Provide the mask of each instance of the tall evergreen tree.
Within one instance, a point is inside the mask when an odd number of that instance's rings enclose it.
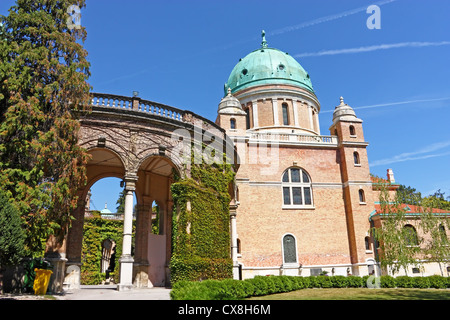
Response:
[[[3,267],[16,264],[25,256],[24,248],[25,234],[21,227],[21,220],[17,210],[8,200],[4,194],[0,191],[0,272]]]
[[[82,26],[74,25],[72,19],[72,8],[84,8],[86,0],[17,0],[16,5],[9,10],[9,15],[0,17],[4,27],[0,43],[0,183],[19,211],[27,234],[26,247],[30,252],[42,251],[42,239],[54,234],[56,239],[61,240],[70,226],[71,214],[77,203],[77,190],[86,180],[85,166],[88,160],[88,153],[77,145],[79,126],[77,119],[78,113],[88,111],[90,86],[86,81],[90,75],[87,54],[82,45],[86,37],[86,31]]]

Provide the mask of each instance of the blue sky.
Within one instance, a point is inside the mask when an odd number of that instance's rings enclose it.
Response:
[[[268,44],[294,56],[309,73],[321,106],[320,121],[322,134],[327,136],[332,119],[332,112],[341,95],[364,122],[365,138],[370,144],[368,148],[369,160],[372,173],[385,178],[388,167],[393,169],[397,182],[415,188],[426,196],[440,188],[450,197],[450,25],[450,0],[389,0],[381,1],[347,0],[290,1],[240,0],[219,1],[211,0],[131,0],[86,0],[87,7],[82,10],[81,24],[87,28],[88,36],[85,46],[89,53],[92,75],[89,81],[95,92],[109,93],[131,96],[133,91],[139,91],[142,98],[190,110],[214,121],[217,114],[217,107],[223,95],[223,86],[235,64],[249,53],[259,47],[261,42],[261,30],[265,30]],[[93,189],[95,207],[102,210],[106,201],[113,210],[119,189],[118,180],[113,183],[97,183]],[[371,14],[366,13],[367,6],[377,4],[381,11],[381,29],[370,30],[365,23]],[[7,14],[7,9],[14,4],[14,0],[0,0],[0,14]]]

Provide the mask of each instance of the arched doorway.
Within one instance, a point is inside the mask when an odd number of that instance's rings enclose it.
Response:
[[[121,190],[120,182],[123,178],[125,174],[125,169],[124,162],[120,156],[112,150],[107,148],[94,148],[89,151],[91,158],[87,165],[87,184],[79,192],[78,208],[73,212],[74,220],[68,234],[66,242],[66,277],[67,271],[74,267],[81,271],[82,267],[82,259],[83,229],[86,217],[90,216],[92,210],[96,210],[100,213],[105,205],[103,197],[99,195],[94,185],[101,184],[102,194],[109,194],[107,199],[116,199],[106,201],[110,207],[115,209],[116,202]],[[81,274],[80,278],[76,281],[72,279],[70,287],[76,289],[81,285]],[[101,246],[101,242],[105,239],[99,239],[98,246]],[[120,268],[116,264],[115,268]],[[100,265],[95,267],[101,268]]]

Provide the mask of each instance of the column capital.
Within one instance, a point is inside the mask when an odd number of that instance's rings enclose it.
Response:
[[[135,191],[136,183],[138,179],[138,176],[133,173],[132,174],[128,173],[124,176],[123,180],[125,183],[125,190],[130,191]]]

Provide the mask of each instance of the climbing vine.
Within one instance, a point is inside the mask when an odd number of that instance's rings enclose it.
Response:
[[[230,255],[229,206],[231,199],[229,192],[229,187],[235,177],[231,166],[227,164],[215,164],[210,165],[204,163],[191,165],[191,178],[183,178],[177,177],[171,188],[174,204],[173,223],[172,256],[170,265],[171,271],[171,284],[181,280],[226,279],[232,277],[232,263]]]
[[[115,283],[119,283],[119,263],[118,261],[122,252],[123,230],[123,221],[119,220],[109,220],[94,216],[93,218],[86,218],[85,220],[83,232],[81,277],[81,284],[86,285],[95,285],[100,284],[104,281],[106,277],[105,273],[101,273],[102,245],[103,241],[108,239],[113,241],[116,244],[114,261],[115,269],[110,275],[114,279]]]

